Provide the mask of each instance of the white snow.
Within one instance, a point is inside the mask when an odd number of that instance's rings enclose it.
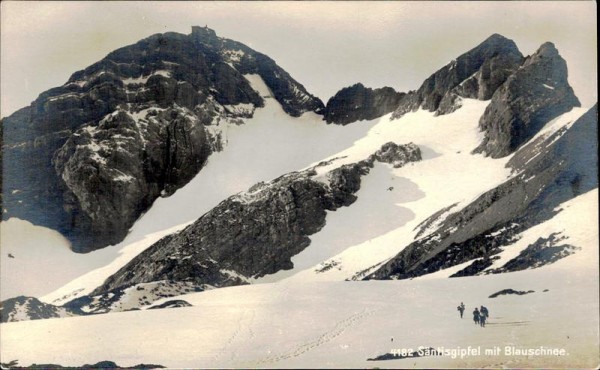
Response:
[[[260,75],[256,74],[247,74],[243,76],[247,79],[252,87],[261,97],[266,98],[273,98],[273,94],[264,81]],[[277,106],[277,103],[274,99],[273,101]]]
[[[250,103],[239,103],[241,104],[233,105],[224,105],[224,107],[228,113],[232,114],[236,116],[249,115],[253,114],[253,113],[255,109],[254,105]]]
[[[550,266],[536,270],[489,276],[449,279],[389,281],[264,284],[219,289],[178,297],[191,303],[194,307],[136,311],[81,317],[2,324],[1,354],[4,361],[18,359],[20,364],[43,363],[59,363],[66,367],[108,359],[125,367],[141,363],[153,363],[175,368],[364,368],[382,367],[405,368],[556,367],[591,368],[598,365],[598,301],[597,244],[589,244],[588,249],[596,254],[583,265],[569,263],[574,256],[567,257],[563,266]],[[396,350],[416,348],[421,346],[457,350],[470,347],[480,348],[481,354],[466,356],[438,356],[371,362],[365,360]],[[505,346],[536,349],[541,347],[563,349],[566,355],[520,356],[505,354]],[[491,310],[487,328],[481,328],[472,324],[470,311],[483,304]],[[488,295],[507,288],[536,292],[521,296],[508,295],[489,300]],[[467,305],[466,317],[460,320],[456,307],[462,301]],[[485,349],[502,348],[498,355],[485,354]]]
[[[231,63],[232,62],[240,62],[242,58],[245,54],[242,50],[224,50],[222,54],[225,59],[226,60]]]
[[[597,235],[597,230],[593,230],[590,225],[598,225],[598,190],[595,189],[564,203],[559,208],[560,212],[552,218],[521,233],[515,242],[502,248],[504,250],[498,255],[501,257],[485,270],[490,270],[501,267],[507,262],[518,256],[520,252],[541,238],[549,238],[552,233],[557,238],[565,237],[565,239],[558,242],[557,245],[587,246]],[[565,258],[556,262],[559,266],[567,262],[570,267],[577,261],[582,264],[585,264],[585,258],[594,258],[594,254],[588,249],[582,250],[577,250],[574,255]],[[581,219],[582,214],[586,219],[584,223]]]
[[[127,182],[131,182],[135,180],[136,179],[132,176],[121,172],[119,175],[113,178],[116,181]]]
[[[75,93],[72,92],[68,93],[55,96],[48,98],[48,101],[54,101],[72,98],[77,98],[81,96],[81,94],[79,93]]]
[[[86,272],[74,279],[73,278],[62,286],[53,284],[54,291],[39,298],[41,301],[58,305],[65,303],[75,298],[89,293],[94,289],[102,284],[107,277],[113,274],[126,264],[133,258],[164,236],[182,229],[188,225],[182,224],[163,230],[145,235],[135,242],[110,246],[100,250],[95,251],[85,255],[76,255],[71,252],[70,254],[73,258],[72,266],[64,262],[57,263],[57,268],[66,268],[67,271],[79,266],[83,261],[83,258],[78,256],[89,256],[89,264],[84,268],[82,272]],[[47,287],[44,293],[51,291]],[[45,261],[39,261],[39,263],[48,263]]]
[[[71,251],[69,241],[57,232],[44,227],[34,225],[29,222],[15,218],[11,218],[5,221],[0,222],[0,248],[1,252],[0,263],[2,278],[0,282],[0,301],[20,295],[31,296],[39,296],[59,287],[101,264],[106,264],[114,258],[113,254],[103,250],[87,254],[76,254]],[[7,258],[9,253],[15,258]]]
[[[75,81],[65,84],[65,86],[71,85],[72,84],[76,85],[80,87],[84,87],[87,83],[87,81],[85,80],[79,80]]]
[[[587,112],[591,107],[575,107],[568,112],[564,113],[550,121],[529,141],[533,142],[541,137],[546,138],[550,136],[562,128],[567,129],[571,127],[573,123]]]
[[[556,88],[554,87],[546,84],[542,84],[545,88],[553,90]]]

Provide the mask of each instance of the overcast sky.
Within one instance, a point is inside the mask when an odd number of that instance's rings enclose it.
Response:
[[[270,56],[311,92],[325,101],[341,88],[359,82],[371,87],[390,86],[400,91],[416,90],[424,79],[459,55],[475,46],[493,33],[499,33],[515,41],[523,54],[532,54],[543,42],[553,41],[569,66],[569,79],[584,107],[597,101],[596,3],[591,1],[571,2],[235,2],[21,2],[2,1],[1,20],[1,115],[5,116],[30,103],[44,90],[64,84],[71,74],[101,59],[113,50],[156,33],[171,31],[189,33],[192,25],[208,26],[216,31],[218,35],[236,40]]]

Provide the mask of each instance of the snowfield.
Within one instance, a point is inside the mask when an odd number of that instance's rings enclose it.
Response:
[[[159,364],[173,368],[240,367],[282,368],[299,367],[353,368],[388,367],[596,367],[598,363],[598,231],[574,220],[581,214],[591,215],[597,223],[598,191],[594,190],[563,204],[558,216],[546,222],[550,226],[560,227],[581,250],[551,265],[536,269],[504,274],[447,279],[443,277],[396,281],[340,282],[282,282],[219,289],[176,297],[191,303],[194,307],[123,312],[100,315],[2,324],[1,355],[3,361],[19,360],[19,364],[52,363],[74,366],[108,359],[126,367],[142,362]],[[366,361],[386,353],[416,350],[421,347],[443,350],[446,355],[378,361]],[[488,307],[491,316],[485,329],[473,324],[470,312],[481,304]],[[506,347],[535,351],[562,351],[564,355],[517,355],[506,352]],[[509,288],[519,291],[535,291],[525,295],[504,295],[490,299],[491,294]],[[462,301],[466,306],[465,318],[461,319],[455,307]],[[452,355],[470,347],[478,351],[462,357]]]

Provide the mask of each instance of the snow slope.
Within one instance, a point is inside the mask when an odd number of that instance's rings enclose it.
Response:
[[[570,236],[569,242],[581,248],[577,253],[543,268],[505,274],[449,279],[442,278],[389,281],[303,283],[287,281],[219,289],[177,297],[191,303],[193,307],[113,313],[102,315],[1,324],[1,355],[3,361],[18,360],[20,364],[45,363],[76,365],[109,359],[125,366],[147,362],[178,368],[205,367],[261,367],[278,368],[301,367],[394,367],[597,367],[599,359],[598,338],[598,230],[588,226],[597,222],[598,193],[596,189],[563,204],[557,217],[544,222],[549,229],[560,229]],[[416,350],[420,346],[450,350],[480,348],[481,353],[455,358],[451,355],[370,362],[365,360],[393,351],[412,348]],[[550,348],[565,351],[563,356],[550,355],[526,356],[505,354],[505,346],[529,349]],[[475,327],[468,313],[480,304],[490,309],[490,318],[486,328]],[[491,294],[507,288],[536,292],[522,296],[506,295],[490,299]],[[467,306],[465,318],[460,320],[456,307],[462,300]],[[485,355],[485,349],[500,347],[500,353]],[[582,215],[589,215],[588,223],[576,222]]]
[[[482,135],[478,127],[478,121],[489,102],[468,99],[464,99],[462,108],[452,114],[440,116],[421,110],[407,114],[398,120],[390,120],[388,116],[382,117],[363,139],[356,142],[353,146],[329,158],[339,158],[320,171],[343,164],[359,161],[375,151],[384,143],[390,141],[400,143],[415,142],[423,152],[423,160],[398,169],[382,164],[375,167],[369,175],[365,176],[355,205],[328,213],[326,226],[318,233],[311,236],[311,245],[292,259],[295,269],[268,276],[259,281],[271,282],[284,278],[300,281],[344,280],[364,276],[366,270],[394,256],[413,241],[420,230],[418,226],[435,213],[446,208],[450,211],[442,213],[434,224],[442,221],[450,212],[457,212],[485,192],[497,186],[516,174],[504,166],[510,158],[494,159],[470,152],[481,143]],[[563,127],[568,127],[588,110],[584,108],[575,108],[548,123],[536,137],[549,135]]]
[[[194,221],[226,198],[250,187],[260,181],[267,181],[286,173],[298,170],[349,147],[368,132],[375,122],[363,122],[345,127],[325,124],[321,116],[314,113],[307,113],[297,118],[287,115],[258,75],[245,75],[253,87],[265,100],[265,107],[256,109],[252,119],[247,119],[244,125],[226,124],[222,133],[226,142],[224,150],[211,155],[206,165],[192,181],[169,197],[157,199],[152,206],[134,225],[124,241],[115,246],[110,246],[100,251],[111,255],[115,259],[98,259],[98,265],[87,267],[88,273],[72,281],[64,280],[50,289],[46,287],[42,301],[55,304],[67,302],[62,297],[73,298],[90,292],[130,260],[160,238]],[[31,270],[31,275],[39,277],[39,271]]]
[[[104,250],[84,255],[76,254],[71,251],[69,241],[56,231],[43,227],[34,225],[27,221],[12,218],[8,220],[0,222],[0,269],[2,276],[0,283],[0,301],[20,295],[31,296],[38,296],[66,283],[101,264],[108,263],[116,257],[112,250]]]

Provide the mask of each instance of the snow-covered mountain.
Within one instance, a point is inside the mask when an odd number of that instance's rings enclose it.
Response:
[[[251,87],[244,74],[256,74],[263,80],[285,112],[292,116],[322,109],[324,103],[311,95],[272,60],[240,43],[219,37],[209,28],[193,27],[190,35],[171,33],[153,35],[135,44],[116,50],[100,61],[81,71],[74,73],[66,84],[43,93],[28,107],[22,109],[2,121],[4,170],[3,219],[15,217],[58,230],[70,239],[75,250],[86,252],[121,241],[137,218],[146,211],[159,196],[168,196],[191,180],[206,163],[209,156],[223,147],[225,126],[239,124],[252,116],[256,108],[264,106],[264,98]]]
[[[5,300],[2,307],[2,359],[72,365],[108,360],[128,365],[151,362],[172,367],[329,367],[408,366],[426,367],[519,366],[532,363],[511,355],[482,356],[396,356],[393,348],[466,347],[474,341],[480,346],[562,347],[574,357],[526,358],[539,366],[594,366],[599,357],[589,319],[597,324],[598,250],[598,218],[597,105],[583,108],[568,83],[566,63],[552,43],[545,43],[532,55],[524,58],[514,42],[496,34],[432,74],[418,90],[400,94],[390,88],[370,89],[359,83],[341,90],[324,105],[267,57],[235,41],[220,38],[210,29],[194,27],[190,36],[171,33],[154,36],[109,54],[105,59],[73,75],[66,85],[43,94],[30,106],[3,120],[4,228],[17,217],[58,230],[68,237],[77,252],[115,244],[86,254],[85,274],[73,279],[72,274],[43,295]],[[494,307],[490,322],[497,343],[447,319],[460,300]],[[18,245],[3,243],[3,274],[36,273],[21,256]],[[89,332],[101,333],[81,344],[44,340],[47,332],[67,336],[67,330],[78,338]],[[587,322],[570,314],[568,301],[585,294]],[[24,335],[35,337],[35,354],[18,346]],[[62,344],[84,349],[68,359],[59,355]],[[533,293],[522,295],[489,297],[506,289]],[[149,324],[164,334],[143,341]],[[573,341],[547,340],[549,333],[567,334]],[[79,316],[31,323],[11,321]],[[56,255],[49,247],[43,252],[51,262]],[[23,177],[16,176],[17,166],[27,166]],[[200,341],[207,344],[199,351],[190,349]],[[552,313],[537,313],[552,304]]]

